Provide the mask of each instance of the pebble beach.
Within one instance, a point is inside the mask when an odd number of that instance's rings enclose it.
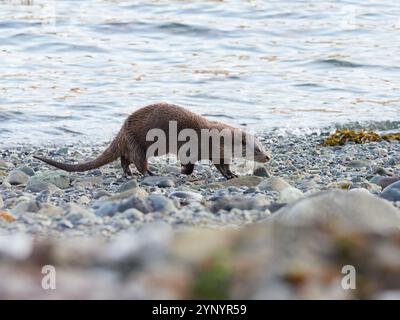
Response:
[[[138,174],[132,177],[124,177],[119,161],[85,173],[68,173],[51,167],[31,157],[35,155],[44,155],[59,161],[83,162],[94,158],[105,149],[106,144],[92,146],[86,145],[46,146],[39,147],[23,146],[1,150],[0,170],[2,219],[0,233],[6,234],[18,231],[45,237],[95,236],[111,237],[122,230],[139,229],[149,222],[162,221],[178,229],[197,226],[205,226],[213,228],[237,227],[267,219],[273,212],[290,203],[318,192],[335,189],[348,190],[360,188],[379,198],[387,198],[395,206],[400,207],[399,193],[382,191],[390,184],[400,179],[400,143],[386,141],[330,147],[321,146],[326,134],[278,136],[272,132],[259,138],[273,156],[268,164],[259,164],[238,159],[233,169],[242,176],[229,180],[224,179],[215,168],[208,163],[197,163],[194,173],[189,176],[181,174],[179,164],[173,157],[156,158],[150,162],[150,167],[157,176],[143,178]]]
[[[8,277],[0,288],[0,297],[77,298],[241,298],[387,298],[398,297],[398,278],[398,254],[400,219],[400,143],[385,141],[329,147],[321,145],[329,133],[304,135],[280,135],[276,132],[259,134],[259,139],[272,155],[271,161],[261,165],[238,160],[233,169],[241,176],[227,181],[208,163],[198,163],[190,176],[180,174],[180,168],[175,158],[157,158],[150,161],[150,168],[158,176],[146,177],[125,177],[118,162],[85,173],[69,173],[52,168],[32,158],[33,155],[45,155],[59,161],[80,162],[92,159],[102,152],[107,144],[91,145],[83,144],[33,147],[29,145],[0,149],[0,234],[2,239],[0,251],[4,272],[19,270],[19,276]],[[343,250],[342,241],[360,253],[346,253],[345,258],[364,263],[370,255],[382,270],[392,270],[384,283],[372,276],[372,269],[364,271],[369,280],[366,289],[352,293],[338,289]],[[35,282],[40,276],[26,270],[35,270],[48,261],[62,269],[59,289],[52,293],[41,290]],[[252,271],[244,278],[238,276],[245,265]],[[217,282],[215,286],[202,288],[208,277]],[[310,243],[316,239],[322,240],[317,251]],[[218,288],[221,282],[228,281],[229,285],[225,291]],[[118,279],[127,272],[130,280],[126,282]],[[227,273],[218,271],[220,260]],[[333,272],[331,281],[320,280]],[[308,274],[316,271],[320,275],[315,279]],[[360,247],[359,241],[375,245]],[[92,271],[100,266],[105,274]],[[297,291],[299,284],[308,290]],[[203,270],[205,261],[212,266]],[[18,286],[22,274],[24,286]],[[230,258],[224,258],[228,251]]]

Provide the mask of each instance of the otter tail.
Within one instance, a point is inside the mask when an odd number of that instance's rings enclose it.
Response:
[[[117,139],[115,139],[105,151],[94,160],[87,162],[79,164],[68,164],[57,162],[53,160],[37,156],[33,156],[33,157],[42,161],[50,165],[63,170],[70,172],[81,172],[90,170],[98,168],[115,160],[120,157],[120,151],[118,145]]]

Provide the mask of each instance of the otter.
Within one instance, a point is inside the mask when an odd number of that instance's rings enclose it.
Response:
[[[218,131],[217,132],[227,131],[233,134],[239,134],[240,142],[245,149],[250,146],[253,151],[251,157],[252,160],[263,163],[269,161],[269,156],[261,144],[256,140],[254,136],[242,130],[221,122],[209,120],[180,106],[164,103],[148,105],[139,109],[128,116],[118,134],[105,151],[94,160],[79,164],[70,164],[62,163],[38,156],[33,157],[50,165],[69,172],[81,172],[98,168],[120,158],[122,168],[126,176],[133,175],[129,165],[134,164],[139,172],[144,176],[155,175],[148,167],[148,151],[153,142],[148,139],[148,132],[153,129],[162,130],[168,136],[170,132],[170,124],[174,122],[178,133],[185,129],[189,129],[193,130],[200,136],[202,129]],[[210,151],[208,159],[202,159],[201,152],[199,152],[197,157],[181,164],[181,173],[189,175],[194,171],[194,165],[197,160],[211,160],[214,165],[225,178],[231,179],[239,176],[230,170],[230,164],[231,158],[238,155],[230,154],[227,156],[222,147],[217,156]],[[170,153],[175,153],[179,156],[177,153],[186,141],[176,141],[176,150],[172,151],[171,142],[167,141],[165,150],[157,150],[152,156],[159,156]],[[205,142],[211,150],[215,141],[209,139]],[[243,152],[239,156],[248,157],[247,153]],[[202,145],[200,140],[199,147]]]

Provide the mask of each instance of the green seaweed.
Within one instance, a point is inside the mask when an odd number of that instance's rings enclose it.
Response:
[[[232,280],[232,271],[227,262],[227,252],[220,252],[219,254],[212,257],[200,266],[199,267],[193,280],[191,294],[193,299],[229,299]]]

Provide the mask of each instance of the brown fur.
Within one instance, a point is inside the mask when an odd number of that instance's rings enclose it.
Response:
[[[130,172],[129,165],[133,163],[141,174],[146,175],[150,175],[154,174],[148,168],[148,163],[146,157],[146,150],[155,142],[146,140],[147,132],[152,129],[162,129],[168,136],[169,132],[169,121],[176,121],[178,134],[182,129],[189,128],[195,130],[200,137],[200,129],[221,129],[240,130],[223,123],[209,120],[203,117],[181,107],[175,105],[162,103],[149,105],[140,109],[133,113],[127,118],[118,134],[107,149],[99,156],[95,160],[80,164],[67,164],[61,163],[45,158],[35,156],[34,157],[60,169],[71,172],[81,172],[97,168],[120,158],[122,167],[125,173],[129,176]],[[222,160],[216,166],[219,171],[227,178],[232,178],[237,176],[229,170],[229,165]],[[193,173],[194,164],[190,163],[182,166],[182,173],[189,174]],[[178,150],[185,142],[178,142]],[[265,153],[265,160],[260,162],[268,161],[268,157]],[[167,145],[167,154],[169,150],[168,142]]]

